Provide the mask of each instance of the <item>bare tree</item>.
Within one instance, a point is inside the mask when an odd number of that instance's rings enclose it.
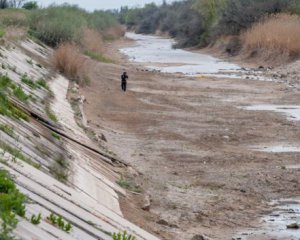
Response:
[[[8,1],[6,0],[0,0],[0,9],[3,9],[8,7]]]
[[[8,1],[9,3],[9,7],[15,8],[19,8],[22,7],[22,6],[25,1],[26,0],[10,0]]]

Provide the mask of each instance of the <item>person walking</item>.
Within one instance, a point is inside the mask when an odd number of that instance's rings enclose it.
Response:
[[[124,92],[126,92],[127,84],[127,79],[129,78],[126,72],[122,72],[124,73],[121,75],[121,87]]]

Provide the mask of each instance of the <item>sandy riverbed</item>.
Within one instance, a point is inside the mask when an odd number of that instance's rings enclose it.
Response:
[[[98,63],[94,69],[94,75],[90,85],[80,90],[87,100],[84,107],[89,124],[97,133],[105,135],[111,148],[124,160],[131,164],[141,174],[131,173],[136,183],[144,190],[142,195],[128,195],[127,199],[122,199],[122,211],[130,220],[165,239],[190,239],[196,234],[204,234],[212,239],[229,239],[245,229],[250,232],[263,227],[261,220],[271,209],[268,204],[273,200],[300,195],[299,181],[300,173],[299,169],[283,167],[299,163],[300,152],[278,152],[274,153],[257,151],[252,147],[276,146],[279,142],[300,146],[300,122],[288,119],[285,115],[270,111],[249,111],[242,107],[254,105],[299,105],[300,91],[296,88],[290,88],[282,82],[244,80],[238,79],[206,77],[188,77],[177,74],[167,74],[147,71],[140,64],[129,62],[126,57],[120,54],[118,49],[133,43],[123,40],[109,45],[109,54],[121,63],[114,65]],[[129,74],[129,90],[125,93],[121,92],[119,76],[125,68]],[[150,195],[152,200],[150,212],[141,210],[143,195]],[[243,235],[243,239],[247,239],[247,235]]]

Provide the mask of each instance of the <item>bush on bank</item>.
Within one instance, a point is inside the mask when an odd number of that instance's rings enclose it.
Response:
[[[214,43],[223,36],[229,36],[235,41],[229,43],[231,50],[230,52],[242,49],[243,39],[231,36],[239,36],[256,24],[269,16],[280,13],[295,14],[300,14],[300,0],[186,0],[188,1],[176,2],[169,4],[164,3],[160,7],[153,4],[148,4],[141,8],[132,8],[122,7],[118,15],[119,21],[139,33],[153,34],[158,31],[166,33],[175,38],[178,42],[179,47],[199,46],[203,47]],[[282,32],[277,31],[277,33],[286,36],[286,31],[281,27]],[[254,44],[245,43],[247,47]],[[233,45],[237,45],[237,49],[233,49]],[[289,45],[284,47],[290,48]],[[289,34],[293,34],[291,31]]]
[[[82,38],[84,34],[84,30],[88,28],[93,29],[99,32],[102,32],[109,28],[113,27],[118,24],[117,21],[111,13],[103,11],[97,11],[90,13],[76,6],[65,4],[59,6],[53,5],[47,8],[42,9],[38,9],[31,12],[30,17],[30,33],[34,36],[42,41],[48,45],[55,47],[64,42],[72,42],[79,43]]]

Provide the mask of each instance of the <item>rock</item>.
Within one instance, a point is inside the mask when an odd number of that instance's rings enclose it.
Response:
[[[226,135],[227,136],[223,136],[223,139],[228,140],[230,139],[230,137]]]
[[[151,206],[151,202],[150,197],[149,195],[146,195],[144,199],[144,203],[142,207],[142,210],[146,211],[150,211]]]
[[[260,70],[264,69],[264,66],[259,66],[258,69]]]
[[[179,226],[175,224],[169,224],[169,227],[172,228],[179,228]]]
[[[287,229],[299,229],[300,227],[300,225],[297,223],[293,223],[288,225],[287,224]]]
[[[72,89],[73,94],[74,93],[78,93],[78,89],[74,87]]]
[[[203,235],[198,235],[200,234],[194,236],[190,239],[193,240],[210,240],[208,238]]]
[[[169,226],[169,224],[166,220],[162,219],[159,220],[155,223],[166,226]]]
[[[104,134],[102,132],[101,134],[101,140],[104,140],[102,141],[107,142],[107,140]]]

